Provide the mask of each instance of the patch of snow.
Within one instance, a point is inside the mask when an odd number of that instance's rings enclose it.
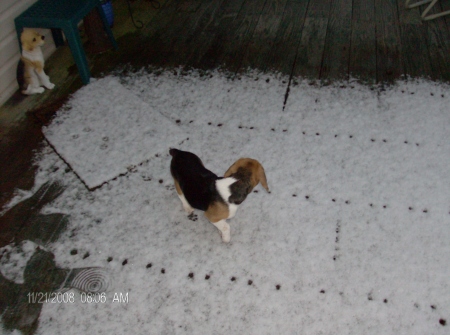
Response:
[[[62,181],[68,188],[51,206],[71,216],[69,227],[59,240],[49,246],[59,267],[68,268],[103,266],[112,276],[106,302],[83,303],[77,292],[75,304],[45,304],[40,317],[39,334],[78,334],[82,333],[193,334],[446,334],[448,326],[442,326],[438,321],[450,317],[450,263],[450,169],[450,122],[448,85],[424,81],[400,82],[384,91],[349,82],[320,87],[301,81],[292,88],[284,111],[285,78],[273,74],[248,74],[232,80],[218,71],[206,76],[193,72],[184,76],[169,71],[118,78],[108,77],[85,87],[72,98],[69,110],[62,110],[46,133],[58,152],[90,186],[109,182],[90,193],[49,147],[38,156],[37,187],[50,179]],[[271,195],[259,185],[239,208],[234,219],[230,220],[231,243],[222,243],[219,231],[198,211],[199,220],[193,222],[188,219],[176,194],[170,174],[170,146],[191,151],[200,157],[207,168],[220,175],[239,157],[256,158],[264,165]],[[124,171],[129,164],[136,166],[120,178],[111,179]],[[108,152],[99,149],[105,136],[108,140]],[[113,301],[121,293],[129,298],[127,302]],[[155,135],[150,141],[146,129],[154,129]],[[71,255],[71,249],[78,249],[78,255]]]

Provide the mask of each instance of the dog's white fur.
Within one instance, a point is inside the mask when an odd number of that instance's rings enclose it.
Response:
[[[224,200],[228,207],[229,214],[227,218],[214,223],[212,224],[215,226],[221,231],[222,237],[223,242],[228,243],[231,239],[231,235],[230,233],[231,229],[229,225],[226,221],[226,219],[230,219],[234,217],[238,208],[238,205],[229,203],[227,199],[231,196],[230,186],[237,181],[235,178],[230,177],[228,178],[220,179],[216,181],[216,186],[217,190],[222,198]]]
[[[177,193],[182,203],[184,209],[188,214],[192,214],[194,212],[194,208],[192,208],[190,204],[188,202],[183,193],[181,194],[179,194]]]
[[[212,222],[212,223],[221,233],[222,237],[222,241],[226,243],[230,242],[231,239],[230,226],[226,221],[227,220],[223,219],[216,222]]]
[[[233,204],[228,202],[228,200],[231,195],[230,186],[237,181],[235,178],[229,177],[230,178],[225,178],[217,180],[216,182],[216,186],[217,190],[228,206],[229,214],[228,218],[226,219],[230,219],[234,217],[236,213],[238,206],[239,205]]]
[[[22,51],[21,59],[24,64],[24,74],[25,88],[21,93],[28,95],[45,92],[42,85],[48,89],[52,89],[56,86],[52,83],[51,83],[49,78],[44,71],[44,59],[41,47],[44,43],[44,37],[33,29],[24,29],[21,35]]]

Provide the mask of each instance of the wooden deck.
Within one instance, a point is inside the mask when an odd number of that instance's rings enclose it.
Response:
[[[450,81],[450,16],[425,22],[420,19],[420,12],[424,8],[406,9],[402,0],[174,0],[168,0],[141,32],[146,38],[141,48],[130,50],[129,59],[139,59],[156,66],[181,66],[205,69],[224,67],[235,73],[251,68],[266,71],[279,71],[285,74],[323,80],[346,79],[353,76],[367,83],[391,82],[403,76],[422,77],[446,81]],[[432,12],[450,9],[450,1],[443,1]]]

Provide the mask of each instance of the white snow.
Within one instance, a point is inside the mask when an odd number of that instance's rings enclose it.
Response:
[[[45,304],[40,317],[38,334],[366,334],[447,334],[450,320],[450,92],[448,86],[423,80],[402,82],[386,89],[368,87],[352,82],[319,87],[300,80],[293,82],[284,112],[283,103],[288,79],[276,74],[253,73],[232,79],[219,72],[203,75],[193,72],[183,76],[172,71],[100,79],[80,90],[69,103],[71,109],[61,111],[45,133],[58,152],[90,187],[107,183],[90,193],[49,146],[38,155],[39,172],[36,177],[36,188],[48,180],[59,180],[68,186],[66,190],[52,205],[52,209],[71,215],[70,226],[58,241],[48,246],[60,268],[102,266],[112,275],[106,303],[81,304],[79,292],[74,304]],[[259,159],[265,169],[271,193],[258,186],[239,208],[234,219],[230,220],[231,243],[222,243],[219,231],[197,210],[198,220],[194,222],[188,219],[174,188],[170,173],[170,147],[191,151],[200,157],[207,168],[220,175],[239,157]],[[116,293],[128,294],[128,303],[112,302]],[[98,150],[106,136],[109,151]],[[440,319],[448,320],[446,326],[439,324]],[[117,179],[131,165],[136,166]],[[78,249],[78,255],[71,255],[71,249]]]
[[[8,245],[0,249],[0,253],[2,256],[0,260],[0,270],[5,278],[18,284],[24,283],[24,279],[23,274],[27,263],[31,257],[34,253],[38,245],[30,241],[23,241],[15,245]]]
[[[176,126],[158,112],[119,83],[119,79],[108,77],[92,83],[76,92],[72,100],[58,115],[52,124],[44,130],[45,136],[90,188],[96,188],[104,182],[130,170],[137,164],[165,149],[168,142],[175,139],[182,140],[183,138]]]

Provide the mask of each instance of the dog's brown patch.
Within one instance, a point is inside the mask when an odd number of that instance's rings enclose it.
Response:
[[[238,172],[239,169],[242,168],[250,172],[250,176],[249,181],[252,189],[260,183],[269,193],[269,186],[268,188],[267,180],[263,166],[255,159],[247,158],[242,158],[238,160],[225,172],[224,177],[229,177]]]
[[[219,202],[212,202],[207,209],[204,213],[206,217],[210,222],[215,223],[221,220],[226,220],[229,216],[229,211],[228,207],[225,203]]]
[[[44,40],[43,36],[36,31],[32,29],[24,29],[22,33],[21,34],[21,42],[22,46],[25,50],[30,51],[30,52],[34,50],[34,48],[41,46],[44,44]]]
[[[31,68],[35,68],[37,72],[38,71],[40,72],[44,69],[44,65],[39,61],[32,61],[27,58],[23,57],[20,57],[20,58],[25,64],[26,65]]]

